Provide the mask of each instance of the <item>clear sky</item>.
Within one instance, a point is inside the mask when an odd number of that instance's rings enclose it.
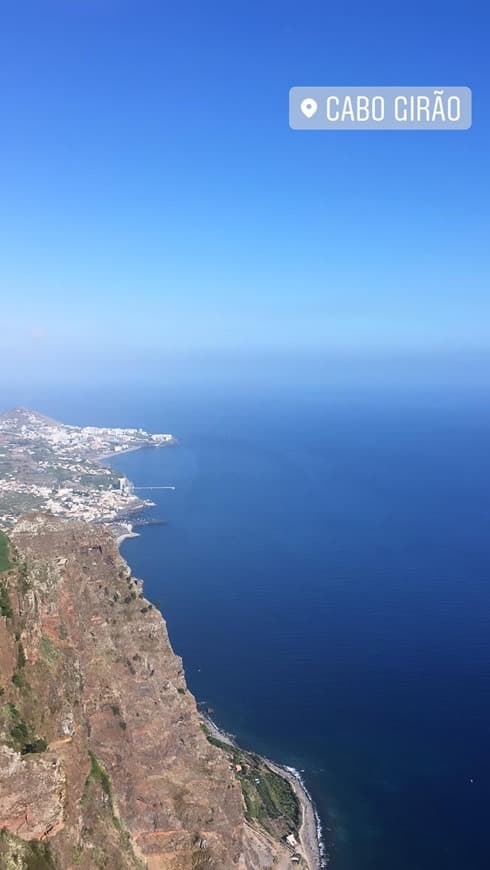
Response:
[[[0,190],[0,281],[3,352],[14,378],[60,378],[125,365],[149,367],[167,359],[300,359],[306,356],[362,356],[476,354],[487,350],[490,336],[489,265],[489,12],[484,3],[276,2],[166,2],[151,0],[6,0],[2,3],[0,35]],[[466,85],[474,89],[473,127],[469,132],[299,133],[288,127],[288,92],[291,85],[395,84]]]

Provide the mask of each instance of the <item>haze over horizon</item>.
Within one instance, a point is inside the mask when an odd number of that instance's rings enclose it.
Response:
[[[165,867],[261,868],[305,866],[342,870],[489,870],[488,836],[490,684],[490,427],[489,160],[490,10],[480,2],[345,3],[314,0],[179,0],[4,0],[0,28],[0,295],[0,757],[0,856],[30,866]],[[329,123],[323,87],[471,88],[473,127],[467,130],[303,131],[289,127],[289,94],[292,123]],[[236,747],[220,748],[222,737],[197,709],[238,740]],[[2,410],[29,408],[66,426]],[[293,770],[301,774],[308,792],[295,801]],[[267,759],[285,767],[278,780]]]
[[[146,380],[162,365],[180,382],[269,377],[279,381],[296,369],[307,379],[326,372],[354,378],[382,370],[447,380],[466,372],[486,381],[489,369],[490,307],[488,297],[488,122],[485,106],[488,11],[473,3],[463,13],[454,3],[392,8],[390,4],[327,6],[318,2],[229,5],[221,2],[202,8],[192,1],[165,8],[154,0],[94,3],[7,3],[2,20],[0,78],[4,134],[0,170],[3,208],[0,219],[2,351],[9,364],[4,386],[115,381],[121,371]],[[474,90],[474,127],[465,133],[297,133],[288,127],[288,90],[293,84],[463,83]]]

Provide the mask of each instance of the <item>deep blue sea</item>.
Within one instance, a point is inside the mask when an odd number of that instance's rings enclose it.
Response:
[[[168,520],[168,525],[143,528],[140,538],[125,542],[122,552],[145,585],[147,597],[161,604],[175,650],[183,657],[189,685],[197,698],[212,707],[215,720],[247,746],[300,770],[317,805],[331,849],[334,870],[488,870],[490,863],[488,820],[490,798],[490,408],[482,398],[394,396],[373,398],[265,397],[198,398],[191,404],[141,396],[105,407],[86,404],[83,420],[72,406],[68,421],[131,425],[172,432],[181,440],[178,448],[131,453],[116,463],[138,486],[176,486],[175,490],[140,491],[158,503],[149,515]]]

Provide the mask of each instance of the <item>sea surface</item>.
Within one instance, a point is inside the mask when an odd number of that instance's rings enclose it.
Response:
[[[178,448],[139,451],[117,459],[117,466],[139,486],[175,486],[175,490],[139,490],[157,503],[147,516],[168,520],[168,525],[143,527],[139,538],[124,542],[122,549],[135,574],[144,579],[146,595],[162,607],[175,651],[182,655],[190,689],[213,710],[215,721],[245,745],[300,771],[318,807],[335,870],[482,870],[490,868],[488,821],[490,797],[490,409],[483,397],[460,397],[348,397],[197,397],[192,404],[140,396],[116,407],[87,405],[83,421],[72,407],[69,421],[142,426],[176,434]]]

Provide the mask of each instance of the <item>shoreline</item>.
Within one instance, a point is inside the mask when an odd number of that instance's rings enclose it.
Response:
[[[277,774],[289,782],[299,803],[301,814],[301,820],[298,835],[301,848],[300,852],[307,863],[309,870],[325,870],[328,866],[329,861],[323,836],[321,822],[315,804],[304,783],[299,772],[294,768],[274,762],[265,756],[261,756],[266,764]],[[200,718],[209,730],[213,737],[232,747],[238,745],[234,737],[221,729],[208,714],[199,711]]]
[[[161,449],[165,447],[172,447],[177,446],[178,440],[172,437],[172,439],[163,443],[153,444],[151,443],[147,444],[145,443],[132,446],[119,451],[114,451],[110,453],[97,455],[95,458],[100,463],[104,462],[114,457],[120,457],[132,452],[147,449]]]
[[[113,519],[108,521],[107,524],[112,530],[115,536],[116,544],[118,548],[127,540],[140,537],[140,533],[135,531],[131,522],[128,517],[133,514],[137,515],[142,514],[151,507],[155,507],[155,503],[148,499],[142,499],[138,496],[134,496],[137,501],[131,508],[122,511]],[[97,456],[95,461],[102,465],[111,468],[110,459],[115,457],[119,457],[151,447],[154,449],[159,449],[160,445],[137,445],[124,450]],[[175,439],[172,442],[172,446],[177,443]],[[131,480],[130,482],[134,490],[134,485]]]
[[[308,870],[326,870],[329,860],[323,835],[322,827],[316,806],[303,781],[299,772],[295,769],[286,765],[282,765],[262,756],[265,763],[276,773],[289,783],[298,801],[301,815],[301,821],[298,833],[301,854],[308,866]],[[231,746],[238,745],[233,737],[221,729],[209,716],[198,709],[198,714],[201,720],[208,728],[215,738]],[[131,522],[125,522],[126,527],[116,538],[116,542],[119,549],[123,542],[130,539],[140,537],[139,533],[134,531]],[[142,513],[152,504],[142,500],[140,505],[135,507],[134,513]],[[118,453],[102,458],[106,461],[113,456],[119,456],[142,448],[142,446],[131,448],[123,453]],[[117,520],[113,523],[117,526]]]
[[[132,527],[129,531],[123,532],[118,536],[116,538],[116,543],[118,548],[127,540],[139,537],[139,533],[133,531]]]
[[[299,836],[306,854],[306,859],[311,863],[313,859],[313,866],[323,870],[328,867],[329,861],[320,818],[315,804],[299,772],[295,768],[285,765],[279,765],[266,758],[266,762],[270,767],[289,781],[299,801],[302,811],[302,821]]]

